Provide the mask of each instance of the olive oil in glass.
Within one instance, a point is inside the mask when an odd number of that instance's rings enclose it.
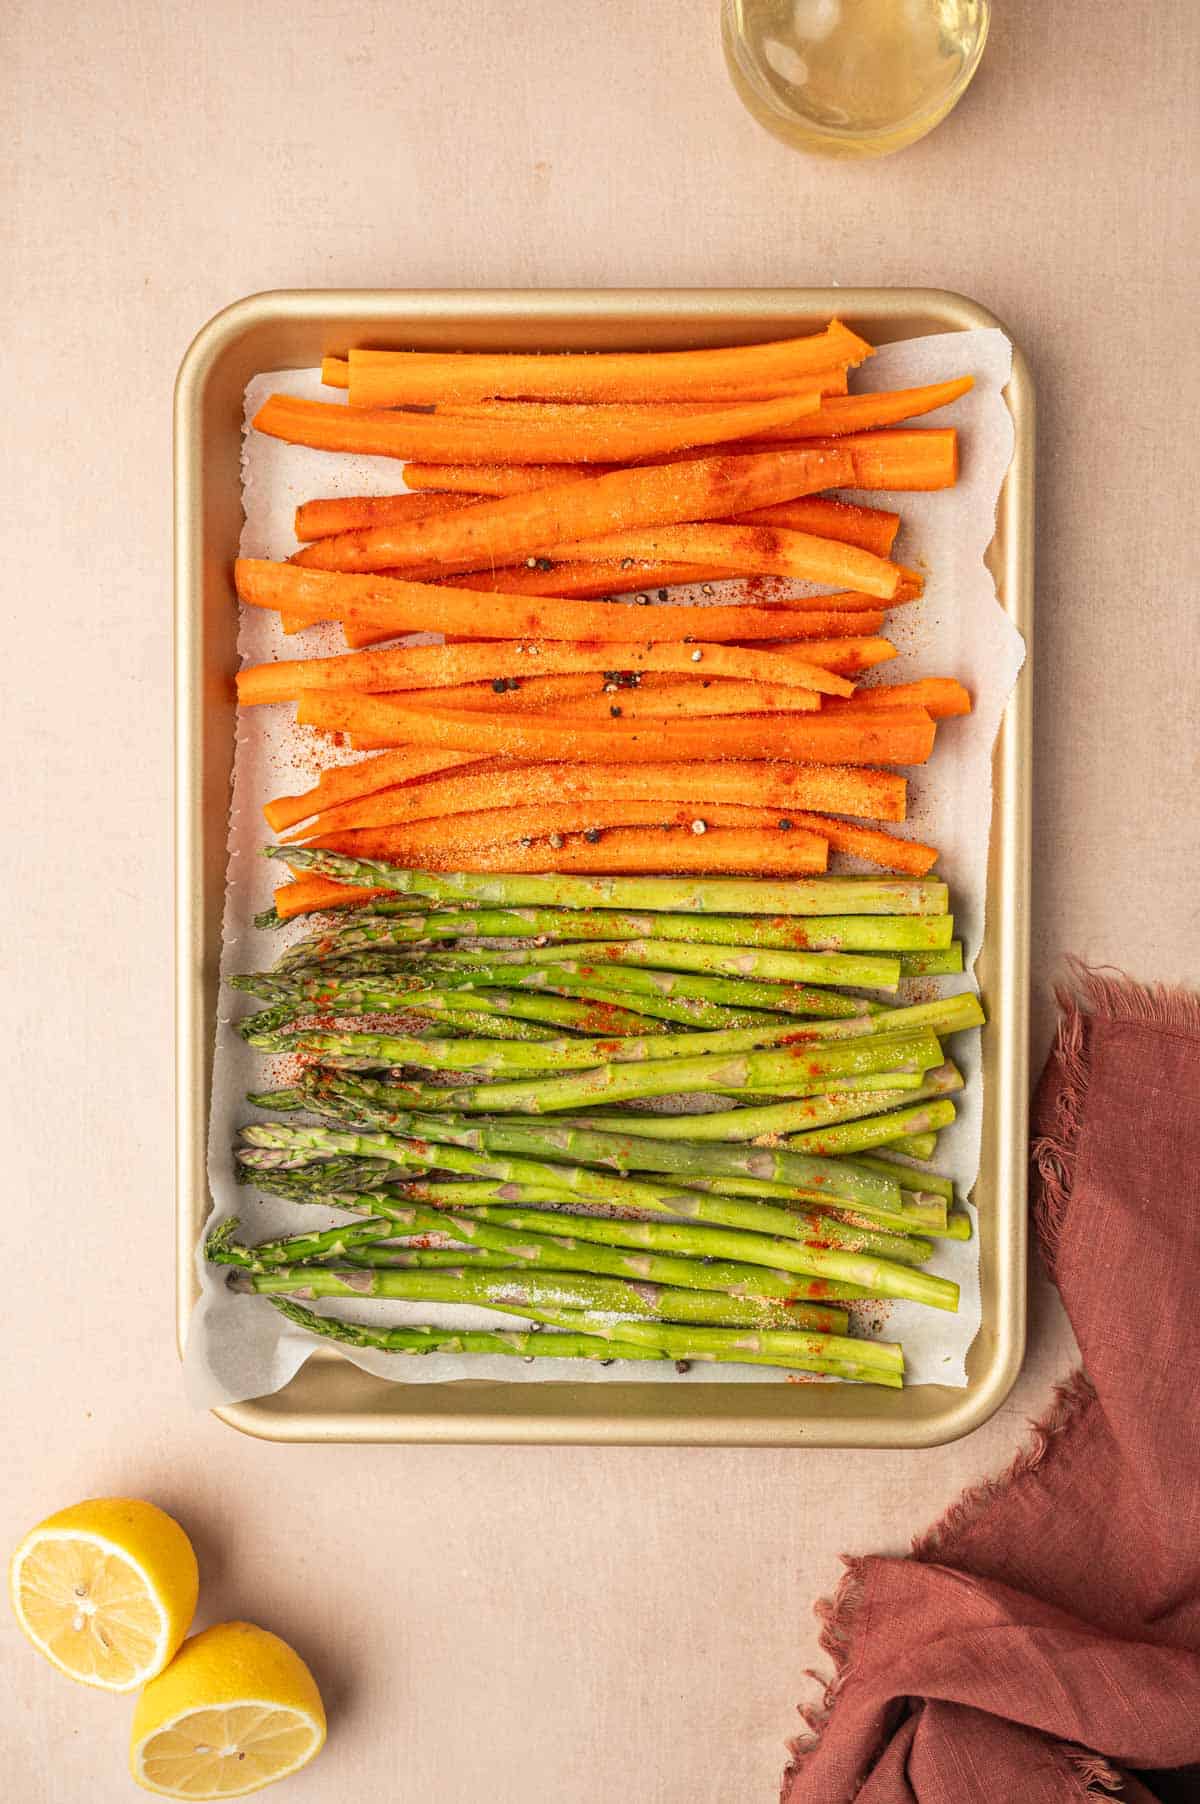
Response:
[[[987,38],[990,0],[723,0],[723,42],[730,73],[740,97],[761,124],[797,148],[840,157],[879,156],[904,148],[935,127],[958,101],[976,71]]]

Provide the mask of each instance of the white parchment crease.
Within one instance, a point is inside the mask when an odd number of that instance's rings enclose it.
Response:
[[[974,695],[973,715],[941,724],[932,761],[910,774],[909,833],[937,845],[970,970],[982,944],[991,799],[991,751],[1000,718],[1024,659],[1024,644],[1000,606],[983,557],[993,535],[997,498],[1012,452],[1013,424],[1001,395],[1011,369],[1011,346],[1001,331],[990,329],[928,337],[883,347],[854,380],[857,390],[911,387],[971,372],[976,380],[971,394],[917,425],[955,424],[960,434],[962,476],[957,488],[945,492],[855,497],[900,512],[904,522],[894,555],[927,575],[924,599],[894,611],[885,629],[901,652],[881,673],[889,682],[936,674],[960,677]],[[239,1126],[255,1116],[244,1101],[246,1090],[268,1088],[271,1062],[248,1048],[229,1025],[247,1011],[249,999],[227,987],[230,974],[268,966],[290,940],[310,930],[301,922],[275,933],[255,929],[253,915],[268,907],[282,867],[263,858],[262,802],[274,795],[304,789],[330,759],[329,749],[292,725],[292,709],[260,706],[240,713],[235,765],[209,1147],[212,1224],[238,1214],[247,1239],[325,1227],[342,1216],[266,1196],[234,1182],[230,1150]],[[223,1270],[209,1266],[197,1249],[201,1295],[191,1321],[185,1364],[190,1397],[206,1407],[266,1394],[286,1384],[314,1348],[314,1341],[286,1321],[265,1299],[230,1294]],[[396,460],[325,454],[249,433],[244,456],[246,519],[240,546],[245,556],[284,558],[294,550],[293,515],[297,503],[318,495],[395,492],[401,485]],[[981,1321],[977,1241],[940,1243],[929,1268],[958,1281],[962,1298],[957,1316],[907,1303],[863,1306],[888,1337],[903,1341],[909,1382],[965,1385],[965,1356]],[[613,1365],[490,1357],[466,1362],[449,1354],[406,1357],[342,1348],[364,1370],[412,1383],[483,1377],[513,1382],[663,1381],[659,1362]],[[983,1097],[977,1035],[962,1035],[952,1049],[967,1078],[956,1123],[940,1137],[937,1166],[966,1198],[978,1172]],[[272,612],[244,609],[238,647],[245,663],[341,650],[341,635],[327,627],[285,639]],[[359,1300],[330,1308],[360,1322],[419,1322],[490,1328],[525,1324],[494,1311]],[[271,391],[328,399],[315,370],[260,375],[246,389],[247,420]],[[765,1368],[698,1364],[672,1383],[778,1383],[780,1374]],[[966,976],[937,985],[946,992],[974,985]],[[679,590],[671,598],[704,601],[699,591]]]

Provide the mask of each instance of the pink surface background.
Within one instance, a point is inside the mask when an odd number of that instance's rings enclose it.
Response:
[[[22,1231],[6,1289],[6,1436],[0,1466],[0,1546],[58,1505],[95,1492],[145,1493],[179,1514],[196,1541],[204,1576],[201,1622],[248,1614],[290,1637],[314,1664],[332,1713],[327,1753],[281,1797],[517,1804],[538,1796],[578,1804],[714,1804],[773,1796],[815,1638],[809,1602],[836,1582],[838,1549],[899,1550],[961,1487],[1007,1458],[1073,1354],[1059,1308],[1038,1281],[1025,1375],[999,1416],[962,1444],[924,1453],[268,1447],[186,1410],[174,1351],[172,1289],[169,406],[176,363],[195,328],[233,297],[270,287],[914,283],[963,290],[997,312],[1029,356],[1040,396],[1039,577],[1036,645],[1035,1060],[1049,1036],[1051,979],[1066,949],[1149,976],[1196,978],[1195,601],[1197,124],[1192,87],[1200,20],[1193,7],[1000,5],[976,84],[939,132],[893,161],[853,166],[806,160],[761,132],[732,94],[717,47],[717,0],[595,0],[587,7],[533,8],[508,0],[440,0],[412,10],[369,0],[265,0],[253,7],[9,1],[0,79],[9,161],[1,274],[9,377],[0,444],[7,479],[3,827],[7,870],[5,1192]],[[21,1804],[106,1804],[138,1796],[122,1767],[130,1706],[58,1680],[0,1616],[0,1730],[7,1793]]]

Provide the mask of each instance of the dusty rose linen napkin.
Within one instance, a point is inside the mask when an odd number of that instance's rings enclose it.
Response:
[[[836,1673],[784,1778],[783,1804],[959,1804],[979,1798],[1057,1804],[1107,1791],[1135,1801],[1156,1795],[1131,1773],[1200,1763],[1200,996],[1144,988],[1077,968],[1035,1104],[1033,1155],[1034,1209],[1042,1250],[1076,1332],[1083,1362],[1008,1473],[965,1495],[913,1548],[912,1558],[851,1558],[836,1598],[818,1607]],[[1194,1788],[1170,1793],[1200,1800],[1199,1771]]]

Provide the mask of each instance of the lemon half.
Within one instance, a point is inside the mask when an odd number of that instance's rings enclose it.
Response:
[[[281,1638],[253,1624],[233,1621],[213,1626],[186,1641],[169,1667],[147,1685],[136,1705],[131,1741],[131,1768],[134,1779],[147,1790],[178,1799],[217,1800],[243,1795],[292,1774],[315,1756],[325,1740],[325,1714],[315,1679],[299,1655]]]
[[[192,1546],[180,1525],[154,1504],[132,1499],[98,1499],[81,1502],[46,1519],[27,1535],[13,1555],[10,1577],[13,1607],[24,1633],[63,1673],[90,1685],[112,1691],[133,1691],[162,1670],[174,1655],[190,1625],[198,1596],[198,1569]]]

